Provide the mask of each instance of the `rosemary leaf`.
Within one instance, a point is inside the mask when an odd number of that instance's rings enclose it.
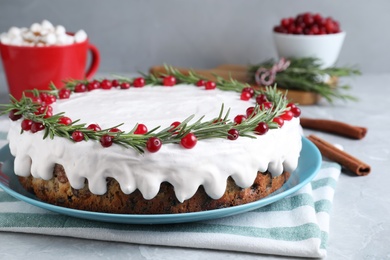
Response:
[[[350,86],[331,86],[323,81],[323,76],[334,77],[342,77],[360,75],[361,73],[358,69],[347,67],[337,67],[321,68],[321,62],[315,58],[310,57],[306,58],[293,58],[289,59],[290,63],[286,70],[276,73],[275,82],[279,88],[299,90],[317,93],[331,103],[336,99],[349,100],[358,100],[351,95],[343,94],[340,90],[346,90],[350,88]],[[248,72],[254,83],[254,75],[259,68],[269,69],[274,65],[275,61],[271,60],[267,60],[259,64],[249,66]]]

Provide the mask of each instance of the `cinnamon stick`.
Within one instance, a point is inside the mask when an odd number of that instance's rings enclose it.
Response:
[[[367,132],[367,128],[358,126],[353,126],[339,121],[322,119],[318,119],[302,118],[301,116],[300,120],[301,126],[304,128],[312,129],[321,131],[335,134],[347,137],[354,139],[360,139],[364,138]]]
[[[360,176],[364,176],[369,174],[371,170],[370,166],[356,158],[345,152],[337,148],[331,144],[325,141],[320,138],[310,134],[307,138],[315,144],[318,148],[323,156],[342,165],[345,168],[351,171]]]

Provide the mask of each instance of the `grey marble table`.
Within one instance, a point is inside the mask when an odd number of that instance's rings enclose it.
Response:
[[[328,134],[304,130],[306,134],[314,133],[332,143],[342,144],[344,150],[372,166],[372,171],[369,176],[359,177],[346,173],[342,173],[336,190],[333,209],[331,214],[330,233],[327,259],[390,259],[390,141],[390,74],[368,74],[356,78],[345,80],[353,86],[351,93],[359,98],[359,102],[337,102],[332,105],[321,103],[315,106],[302,106],[303,116],[316,118],[333,119],[356,125],[368,127],[368,135],[362,140],[356,141]],[[263,256],[234,252],[164,247],[107,242],[70,238],[0,232],[0,259],[147,259],[225,259],[285,259],[277,256]],[[0,97],[0,102],[4,103],[6,99],[4,76],[0,76],[0,83],[3,87]]]

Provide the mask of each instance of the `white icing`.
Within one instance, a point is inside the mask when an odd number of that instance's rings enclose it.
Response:
[[[104,194],[106,190],[106,177],[112,177],[118,181],[123,192],[127,194],[139,189],[145,199],[152,199],[158,193],[161,183],[166,181],[172,184],[179,202],[192,197],[200,185],[203,185],[207,194],[214,199],[220,198],[225,191],[227,178],[231,176],[240,187],[245,188],[252,185],[258,171],[270,171],[273,176],[280,175],[284,170],[292,171],[296,168],[301,147],[301,132],[298,119],[294,118],[290,121],[286,121],[281,129],[274,129],[255,139],[241,137],[234,141],[226,139],[208,139],[199,141],[193,149],[185,149],[177,144],[164,144],[158,152],[140,154],[132,149],[127,149],[115,144],[108,148],[103,148],[99,142],[91,141],[74,143],[64,138],[43,139],[43,131],[34,134],[27,132],[21,133],[21,120],[12,122],[9,133],[10,149],[15,158],[15,174],[26,177],[31,173],[35,178],[51,179],[54,163],[63,164],[71,186],[77,189],[82,188],[87,178],[90,191],[96,194]],[[251,101],[241,101],[238,93],[215,90],[206,90],[194,86],[178,85],[173,87],[155,87],[147,86],[143,88],[100,90],[79,94],[73,94],[69,100],[58,100],[53,106],[54,113],[63,112],[74,120],[79,119],[84,123],[97,123],[103,128],[113,127],[123,122],[120,130],[129,131],[138,123],[143,123],[150,129],[160,125],[163,129],[175,121],[182,121],[192,114],[196,115],[194,121],[204,115],[206,121],[218,116],[222,102],[226,109],[231,107],[230,116],[231,121],[237,114],[244,114],[248,107],[255,104]]]

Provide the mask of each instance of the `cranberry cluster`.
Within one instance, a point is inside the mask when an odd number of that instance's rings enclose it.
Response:
[[[300,14],[295,17],[285,18],[281,19],[280,24],[274,27],[274,32],[289,34],[319,35],[340,33],[340,27],[339,22],[329,17],[324,18],[318,13],[314,14],[309,12],[305,12],[307,13]]]
[[[286,110],[281,116],[273,118],[273,122],[277,123],[279,127],[283,127],[284,121],[288,121],[295,117],[299,117],[301,113],[300,108],[293,103],[289,103],[287,106],[288,110]],[[256,102],[259,106],[260,110],[265,111],[263,110],[268,110],[273,108],[273,103],[268,100],[267,96],[263,94],[256,95]],[[241,124],[243,121],[256,115],[255,107],[251,106],[246,111],[246,115],[237,115],[234,119],[235,124]],[[241,100],[247,101],[254,97],[255,93],[254,89],[251,87],[246,87],[242,89],[241,96]],[[268,132],[269,126],[264,122],[260,122],[254,130],[255,134],[262,135]]]
[[[116,88],[127,89],[131,87],[131,84],[128,82],[121,82],[117,80],[111,80],[105,79],[101,81],[95,80],[91,81],[86,84],[82,83],[79,83],[74,86],[74,91],[75,93],[79,93],[100,89],[108,90],[112,88]],[[139,77],[134,79],[132,83],[134,88],[139,88],[145,86],[145,80],[143,77]],[[61,91],[63,91],[70,94],[70,90],[65,88],[61,89],[59,93],[59,97],[62,99]],[[63,98],[67,98],[70,96],[66,95]]]

